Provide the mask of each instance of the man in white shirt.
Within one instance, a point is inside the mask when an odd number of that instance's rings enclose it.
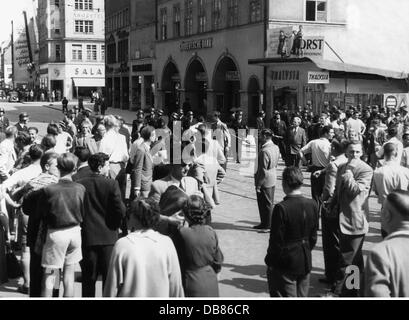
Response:
[[[310,168],[311,174],[311,191],[312,197],[319,205],[325,182],[325,174],[315,175],[314,174],[316,171],[325,169],[329,165],[330,161],[331,149],[331,141],[334,136],[334,129],[329,126],[324,126],[321,130],[321,138],[311,141],[305,146],[300,150],[300,157],[306,164],[305,154],[312,154],[312,167]]]
[[[125,170],[126,164],[129,159],[129,155],[125,136],[118,133],[120,125],[117,119],[114,116],[110,115],[105,118],[104,122],[107,132],[104,136],[101,141],[99,152],[107,154],[109,157],[110,168],[109,173],[109,177],[118,181],[123,199],[125,198],[126,186],[126,174]]]
[[[373,182],[373,189],[378,198],[378,203],[382,205],[388,195],[395,190],[408,190],[409,182],[409,169],[401,166],[396,160],[398,148],[394,143],[390,142],[385,144],[384,148],[384,156],[385,160],[382,167],[376,169],[374,173]],[[381,223],[382,230],[381,228],[382,236],[385,237],[387,233],[384,231],[384,227]]]
[[[362,140],[362,137],[366,129],[366,125],[361,121],[363,120],[358,119],[358,115],[356,111],[352,111],[352,116],[346,122],[346,136],[348,136],[348,132],[351,130],[353,130],[357,132],[358,134],[359,140]]]
[[[398,131],[397,127],[392,127],[388,129],[388,141],[376,152],[376,156],[380,159],[384,157],[384,146],[388,143],[394,143],[397,147],[397,155],[395,159],[394,157],[394,161],[398,162],[400,164],[402,159],[403,149],[403,145],[401,141],[397,138]]]

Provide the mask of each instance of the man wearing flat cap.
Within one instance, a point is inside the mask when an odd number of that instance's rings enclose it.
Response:
[[[28,125],[29,117],[27,113],[26,112],[19,114],[19,122],[14,126],[17,128],[18,132],[27,132],[28,134]]]

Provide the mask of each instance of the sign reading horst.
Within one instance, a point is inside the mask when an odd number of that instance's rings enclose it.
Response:
[[[267,30],[267,42],[268,44],[266,53],[267,57],[279,57],[283,58],[304,57],[322,57],[324,48],[324,37],[318,36],[304,36],[303,27],[300,25],[296,31],[293,27],[275,28]]]

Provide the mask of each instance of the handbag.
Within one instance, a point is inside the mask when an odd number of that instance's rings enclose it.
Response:
[[[24,275],[23,274],[23,273],[20,263],[11,247],[7,246],[6,258],[7,270],[7,275],[9,279],[16,279]]]

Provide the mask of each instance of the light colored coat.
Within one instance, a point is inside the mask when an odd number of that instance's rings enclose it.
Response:
[[[279,156],[280,152],[278,147],[271,140],[263,145],[258,155],[257,170],[255,174],[255,187],[268,188],[276,186],[276,181],[277,177],[276,170],[278,164]]]
[[[384,241],[375,245],[370,252],[366,260],[364,288],[364,296],[371,297],[409,297],[409,227],[406,226],[399,231],[393,233],[386,237]]]
[[[373,175],[373,169],[363,161],[359,160],[354,168],[350,168],[353,175],[351,178],[345,178],[344,175],[348,167],[348,163],[341,165],[338,170],[336,184],[333,201],[331,206],[338,206],[341,233],[348,235],[359,235],[366,234],[370,228],[366,217],[368,206],[368,198]]]

